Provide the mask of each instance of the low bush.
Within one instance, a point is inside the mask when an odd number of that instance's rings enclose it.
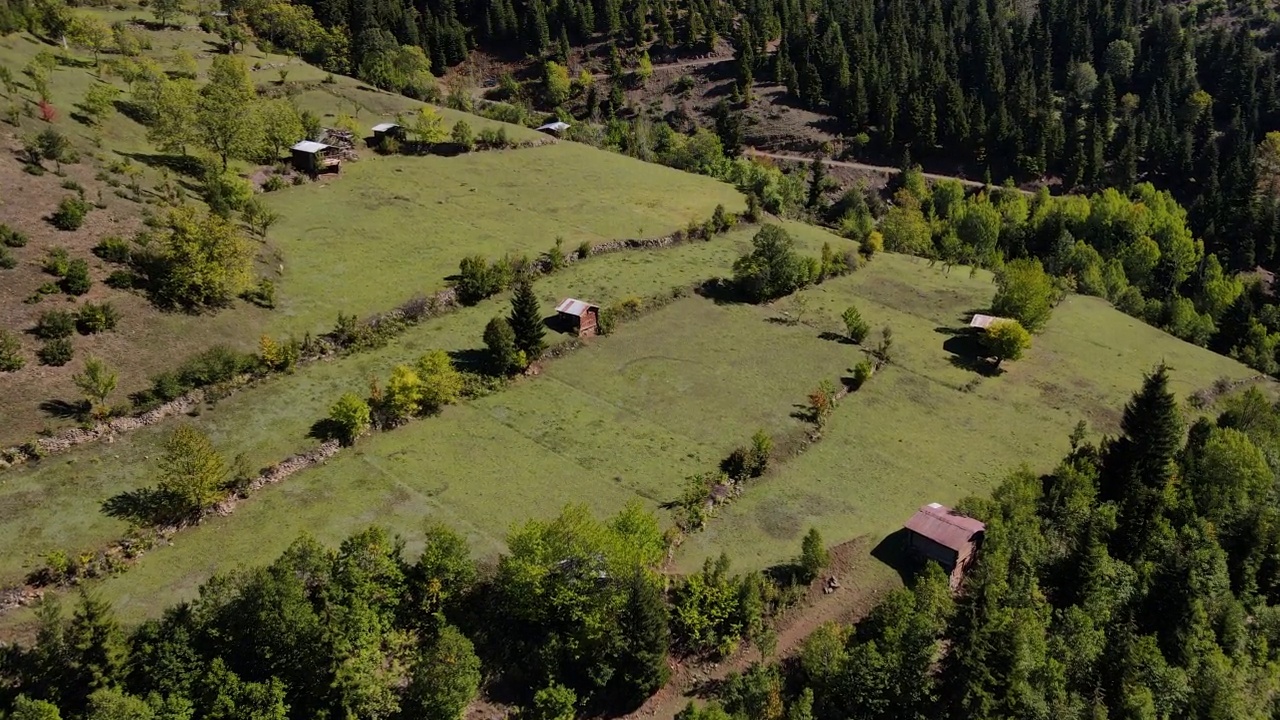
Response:
[[[69,231],[78,230],[83,224],[85,218],[91,207],[88,202],[78,196],[69,196],[62,199],[50,219],[53,225],[60,230]]]
[[[14,269],[17,265],[17,261],[8,247],[0,245],[0,269]]]
[[[69,295],[79,296],[87,293],[92,284],[87,261],[81,258],[76,258],[69,262],[65,273],[60,282],[61,289]]]
[[[21,354],[21,345],[17,337],[4,329],[0,329],[0,372],[13,372],[19,370],[26,364]]]
[[[106,261],[115,263],[126,264],[130,262],[132,253],[130,245],[126,240],[117,236],[110,236],[103,238],[91,251],[98,257]]]
[[[65,248],[59,247],[55,247],[49,249],[43,262],[42,267],[45,272],[55,276],[61,278],[66,276],[70,261],[69,253]]]
[[[262,278],[257,285],[241,294],[242,299],[260,307],[272,310],[275,306],[276,298],[274,283],[270,279]]]
[[[76,327],[81,334],[94,334],[114,330],[119,322],[120,314],[111,303],[94,303],[90,302],[83,305],[76,315]]]
[[[860,388],[869,380],[873,373],[873,366],[870,360],[864,359],[858,363],[854,368],[853,380],[854,382],[853,387],[856,389]]]
[[[0,244],[12,248],[18,248],[26,246],[29,240],[27,235],[4,224],[0,224]]]
[[[139,287],[141,278],[135,273],[129,270],[116,270],[109,275],[104,282],[109,287],[116,289],[127,290]]]
[[[134,397],[135,404],[141,405],[172,400],[192,390],[228,381],[245,372],[249,372],[257,367],[258,359],[256,355],[239,352],[225,346],[216,346],[188,359],[174,371],[163,373],[152,378],[150,388]]]
[[[279,175],[271,175],[263,183],[262,188],[264,192],[273,192],[282,189],[287,186],[283,177]]]
[[[60,338],[46,341],[37,351],[37,356],[41,363],[48,366],[59,367],[67,364],[72,359],[74,352],[72,344],[69,338]]]
[[[51,310],[43,313],[39,318],[33,330],[33,334],[37,337],[44,340],[52,340],[70,337],[74,332],[76,324],[76,319],[70,312],[62,310]]]

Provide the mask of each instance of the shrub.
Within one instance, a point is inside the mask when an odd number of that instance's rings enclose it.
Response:
[[[859,245],[858,251],[864,260],[870,261],[874,255],[882,251],[884,247],[884,240],[882,235],[878,230],[873,230]]]
[[[89,273],[88,262],[80,257],[69,261],[65,274],[62,278],[60,285],[63,291],[70,295],[78,296],[87,293],[92,283]]]
[[[849,338],[855,343],[861,343],[866,337],[869,332],[870,327],[868,323],[864,320],[855,306],[851,306],[842,313],[842,318],[845,324]]]
[[[855,365],[853,377],[855,389],[860,388],[873,375],[873,365],[869,360],[865,359]]]
[[[62,310],[52,310],[41,314],[32,332],[39,338],[45,340],[68,338],[74,333],[76,323],[75,318],[70,312]]]
[[[271,309],[275,308],[276,298],[276,293],[273,281],[267,278],[261,278],[257,285],[241,294],[242,298],[247,301],[262,308]]]
[[[61,338],[47,341],[37,350],[37,356],[41,363],[48,366],[58,367],[67,364],[73,357],[73,347],[69,338]]]
[[[69,231],[77,230],[83,225],[84,219],[90,208],[89,203],[80,197],[69,196],[63,198],[60,202],[57,209],[50,218],[53,225],[60,230]]]
[[[126,264],[130,262],[132,253],[130,245],[126,240],[117,236],[108,236],[100,241],[92,250],[96,256],[106,261],[115,263]]]
[[[18,248],[26,246],[29,240],[27,235],[4,224],[0,224],[0,244],[12,248]]]
[[[352,444],[356,438],[368,431],[371,425],[371,409],[367,402],[353,393],[345,393],[331,408],[329,418],[338,434],[338,438],[343,444],[348,445]]]
[[[507,147],[510,143],[506,132],[505,127],[500,126],[496,128],[483,128],[479,134],[479,140],[480,144],[487,148],[494,149],[501,149]]]
[[[815,528],[811,528],[802,541],[800,560],[800,565],[810,580],[817,577],[820,572],[830,563],[830,558],[819,531]]]
[[[68,252],[65,248],[59,247],[54,247],[47,251],[42,267],[45,272],[60,278],[65,277],[69,264],[70,260]]]
[[[0,329],[0,372],[13,372],[19,370],[25,365],[25,361],[21,355],[21,346],[17,337],[4,329]]]
[[[590,241],[583,241],[577,248],[576,252],[578,259],[585,259],[591,255],[593,247]]]
[[[460,120],[452,127],[451,138],[453,143],[468,152],[472,151],[475,147],[476,141],[474,132],[469,124],[464,120]]]
[[[271,175],[263,183],[262,188],[264,192],[273,192],[282,189],[287,186],[283,177],[279,175]]]
[[[1026,350],[1030,347],[1031,341],[1030,333],[1017,321],[1010,320],[995,323],[990,326],[983,338],[983,346],[996,360],[996,368],[1005,360],[1015,361],[1021,358]]]
[[[505,273],[498,263],[492,265],[482,255],[472,255],[464,258],[460,263],[458,276],[454,280],[454,285],[459,301],[464,304],[474,304],[501,291],[506,283]]]
[[[17,266],[17,261],[10,249],[4,246],[0,245],[0,269],[11,269]]]
[[[120,315],[111,303],[98,303],[87,302],[78,312],[76,316],[76,327],[81,334],[94,334],[115,329],[119,321]]]
[[[111,273],[104,282],[109,288],[125,290],[133,289],[139,286],[140,280],[136,273],[130,270],[116,270]]]

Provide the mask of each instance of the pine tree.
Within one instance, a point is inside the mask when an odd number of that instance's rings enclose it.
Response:
[[[822,194],[826,178],[826,166],[821,157],[815,156],[810,165],[810,180],[806,205],[810,209],[817,207],[822,198]]]
[[[545,330],[539,304],[531,282],[523,279],[517,286],[511,301],[512,308],[509,322],[515,336],[515,344],[518,349],[524,352],[528,362],[534,362],[540,357],[545,348],[544,336]]]
[[[617,691],[629,706],[637,706],[665,683],[669,676],[667,658],[670,642],[667,611],[662,592],[655,578],[643,571],[637,571],[630,580],[625,603],[618,621],[620,636],[626,640],[616,670]]]
[[[68,691],[71,695],[63,707],[81,708],[93,691],[104,688],[118,687],[125,678],[126,649],[125,638],[108,602],[82,588],[79,604],[66,631],[65,638],[70,664],[70,673]]]
[[[1182,437],[1182,424],[1176,399],[1168,387],[1168,368],[1162,364],[1146,378],[1142,388],[1125,407],[1121,424],[1122,435],[1105,448],[1099,488],[1103,501],[1115,501],[1119,507],[1119,523],[1115,555],[1130,562],[1139,555],[1141,546],[1166,509],[1166,493],[1173,476],[1175,458],[1180,448]]]

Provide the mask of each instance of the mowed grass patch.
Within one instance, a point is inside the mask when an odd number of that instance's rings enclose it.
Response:
[[[329,328],[339,312],[363,315],[393,307],[414,294],[441,289],[466,255],[480,254],[495,260],[509,252],[538,256],[563,237],[565,253],[572,253],[580,243],[665,234],[707,217],[718,203],[734,211],[743,208],[742,196],[727,184],[564,141],[553,146],[456,156],[372,157],[344,167],[341,177],[317,187],[289,188],[266,196],[283,219],[272,231],[272,241],[284,257],[285,273],[279,284],[283,299],[272,321],[278,331],[315,332]]]
[[[835,329],[839,310],[855,302],[874,329],[867,344],[873,347],[884,323],[894,328],[894,362],[838,406],[820,443],[749,489],[702,533],[691,537],[678,555],[682,568],[695,568],[707,557],[727,551],[747,567],[762,567],[797,557],[804,532],[816,526],[830,544],[869,534],[876,541],[899,528],[915,509],[927,502],[952,503],[969,494],[985,494],[1010,471],[1024,464],[1036,472],[1049,472],[1068,450],[1068,435],[1079,420],[1087,420],[1093,435],[1117,432],[1121,408],[1155,365],[1163,361],[1171,367],[1171,387],[1180,400],[1220,378],[1249,378],[1257,373],[1229,359],[1184,342],[1122,314],[1095,297],[1071,296],[1060,305],[1024,360],[1005,364],[1003,374],[988,378],[952,363],[954,345],[947,329],[964,324],[970,311],[985,308],[994,289],[986,272],[972,278],[958,269],[948,276],[920,261],[892,255],[876,258],[866,270],[808,291],[816,311]]]
[[[477,554],[491,556],[502,549],[503,536],[514,522],[553,515],[568,502],[584,502],[604,513],[635,499],[655,510],[680,494],[686,476],[714,469],[722,458],[759,428],[779,434],[803,427],[791,414],[821,378],[837,378],[849,364],[850,348],[816,339],[808,328],[772,324],[770,308],[718,304],[691,296],[623,327],[616,335],[591,341],[587,347],[546,365],[541,376],[522,380],[510,389],[361,441],[355,449],[257,494],[230,516],[178,534],[174,546],[154,551],[124,577],[107,581],[102,587],[128,620],[138,620],[190,594],[211,572],[267,561],[303,531],[331,542],[373,521],[388,526],[414,544],[427,520],[442,520],[467,533]]]
[[[228,462],[243,454],[246,467],[256,470],[312,445],[307,434],[343,392],[368,393],[370,377],[386,378],[394,364],[411,361],[432,349],[445,349],[465,359],[476,359],[485,323],[492,317],[510,311],[506,295],[414,326],[383,348],[306,365],[289,374],[275,377],[203,408],[197,416],[168,421],[160,426],[123,435],[110,444],[95,443],[63,455],[3,471],[0,480],[0,585],[16,581],[53,550],[76,552],[97,548],[125,534],[127,525],[100,512],[102,502],[113,495],[152,484],[163,441],[177,422],[190,422],[208,433]],[[583,297],[604,305],[632,296],[645,296],[679,286],[687,286],[714,274],[748,248],[753,227],[708,241],[657,250],[629,251],[588,258],[534,284],[547,316],[564,296]]]

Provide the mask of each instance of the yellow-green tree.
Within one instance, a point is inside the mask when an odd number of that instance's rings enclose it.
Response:
[[[455,403],[460,396],[463,386],[463,378],[446,352],[442,350],[434,350],[420,357],[414,367],[422,383],[422,389],[419,405],[421,411],[427,413],[436,412],[445,405]]]
[[[159,489],[172,499],[172,508],[176,514],[187,515],[196,513],[213,504],[221,497],[223,485],[228,475],[227,466],[206,434],[190,425],[179,425],[164,443],[164,451],[160,461]]]
[[[371,410],[369,404],[354,393],[349,392],[344,394],[330,410],[330,419],[336,426],[342,442],[349,445],[358,437],[369,430],[371,423]]]
[[[152,281],[152,288],[158,299],[169,305],[191,307],[215,307],[224,305],[249,287],[252,277],[253,248],[233,223],[212,213],[202,212],[190,206],[183,206],[170,211],[164,232],[160,239],[160,261]]]
[[[111,28],[103,21],[97,17],[86,15],[77,15],[73,17],[67,32],[67,38],[72,44],[90,51],[94,55],[95,66],[100,67],[100,54],[112,44],[113,38]]]
[[[988,328],[982,340],[982,344],[990,355],[996,359],[996,368],[1005,360],[1015,361],[1021,359],[1025,352],[1031,346],[1031,335],[1018,321],[1009,320],[994,323]]]
[[[262,132],[265,154],[262,159],[271,162],[277,161],[286,148],[303,139],[304,131],[299,113],[291,102],[281,99],[261,101],[256,107]]]
[[[382,401],[382,408],[389,419],[393,422],[399,422],[408,419],[418,412],[421,405],[424,391],[422,379],[412,367],[402,364],[394,367],[387,383]]]
[[[107,402],[108,397],[114,392],[118,384],[118,375],[99,359],[91,355],[86,359],[83,372],[73,376],[73,382],[81,391],[90,405],[91,412],[96,418],[105,415],[108,409]]]
[[[443,119],[433,106],[422,106],[414,117],[412,122],[407,129],[416,136],[419,141],[425,145],[433,145],[449,139],[450,133],[446,127]]]
[[[548,100],[554,107],[563,104],[570,97],[571,85],[570,76],[566,67],[553,61],[547,61],[544,66],[546,91]]]

